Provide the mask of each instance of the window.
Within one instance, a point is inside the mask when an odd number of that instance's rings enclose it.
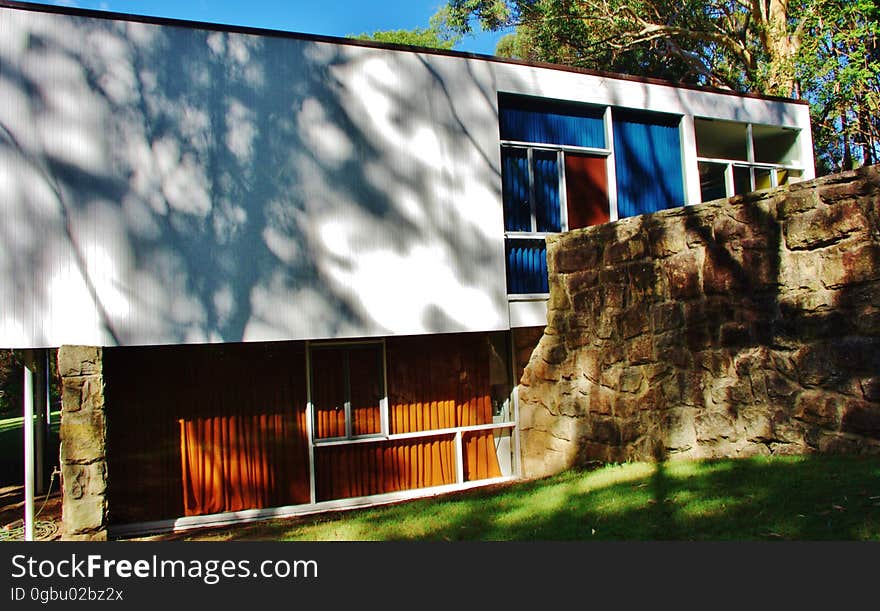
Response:
[[[710,119],[695,119],[695,128],[702,201],[710,201],[786,184],[800,178],[803,170],[797,156],[798,129]]]
[[[619,218],[649,213],[684,204],[684,193],[679,116],[513,96],[501,95],[499,115],[502,169],[502,196],[504,207],[508,293],[516,299],[533,299],[548,293],[545,237],[549,234],[601,224]]]
[[[311,397],[314,415],[314,439],[319,440],[332,440],[356,438],[383,434],[386,410],[384,406],[386,402],[382,344],[377,341],[364,343],[316,345],[310,346]]]
[[[656,212],[684,204],[684,184],[681,155],[681,144],[679,126],[681,120],[679,116],[645,112],[637,112],[615,109],[613,113],[614,152],[617,184],[617,211],[620,218]]]
[[[548,293],[545,236],[550,234],[607,222],[611,218],[608,185],[608,165],[611,151],[607,147],[607,113],[605,109],[584,105],[512,96],[501,96],[499,122],[502,144],[502,196],[504,207],[508,293],[521,296],[542,295]]]

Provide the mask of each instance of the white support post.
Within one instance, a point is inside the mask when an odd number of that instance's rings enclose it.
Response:
[[[306,390],[307,397],[306,410],[306,423],[309,469],[309,484],[310,504],[315,504],[316,500],[315,456],[315,449],[314,406],[312,402],[311,367],[311,349],[310,344],[307,340],[305,344],[306,360],[305,358],[306,380],[307,387]]]
[[[457,461],[456,462],[456,482],[460,484],[464,483],[464,464],[463,466],[464,459],[463,448],[462,433],[460,430],[455,432],[455,444]]]
[[[33,363],[27,362],[24,367],[24,418],[23,422],[24,448],[24,477],[25,511],[24,519],[25,531],[25,541],[34,541],[34,408],[33,379]]]

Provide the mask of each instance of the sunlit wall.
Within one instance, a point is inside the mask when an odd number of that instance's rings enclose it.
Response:
[[[53,346],[63,344],[120,345],[311,339],[498,330],[511,326],[506,291],[497,96],[502,91],[659,110],[684,115],[682,143],[686,192],[700,194],[692,125],[693,115],[808,127],[806,107],[692,91],[463,56],[418,53],[286,36],[259,35],[0,8],[0,347]]]

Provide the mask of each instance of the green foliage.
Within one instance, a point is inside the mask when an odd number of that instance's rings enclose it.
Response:
[[[348,37],[359,40],[365,40],[400,45],[450,50],[460,41],[462,35],[447,25],[447,7],[441,7],[431,18],[427,28],[415,28],[411,30],[400,29],[396,30],[378,31]]]
[[[17,360],[13,351],[8,349],[1,349],[0,354],[0,419],[22,415],[22,392],[23,380],[22,365]]]
[[[502,39],[496,52],[501,56],[579,66],[591,69],[662,78],[683,83],[714,86],[740,91],[808,99],[813,115],[817,170],[819,174],[877,162],[880,154],[880,9],[874,0],[687,0],[681,3],[664,0],[449,0],[448,26],[463,33],[479,28],[490,30],[515,29],[515,33]]]
[[[862,163],[867,164],[880,162],[880,43],[880,7],[870,0],[822,0],[806,24],[806,34],[797,61],[798,81],[804,84],[803,97],[810,102],[817,156],[817,165],[824,173],[849,169]]]

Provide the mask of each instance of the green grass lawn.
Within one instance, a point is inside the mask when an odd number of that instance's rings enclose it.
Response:
[[[192,540],[434,540],[438,541],[545,540],[839,540],[880,541],[880,457],[813,456],[684,462],[675,461],[658,464],[636,463],[603,467],[593,471],[572,471],[550,478],[382,507],[303,518],[276,520],[187,533],[174,537]]]

